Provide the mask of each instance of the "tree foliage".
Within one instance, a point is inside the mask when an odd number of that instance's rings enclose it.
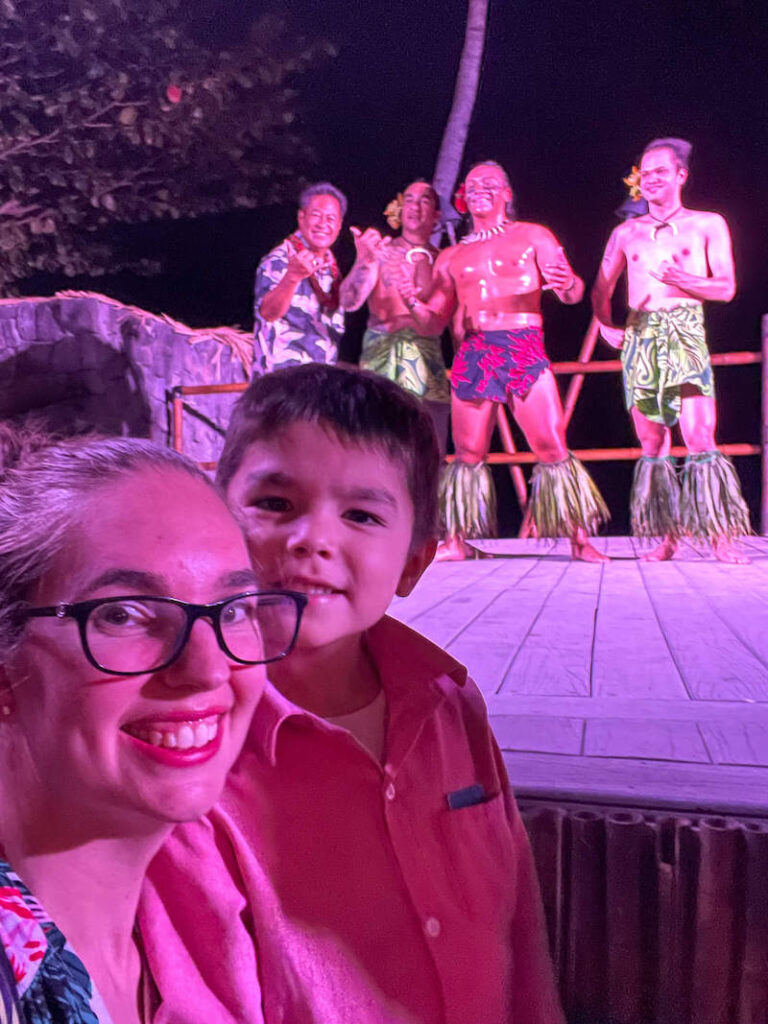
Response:
[[[35,271],[93,274],[120,268],[112,226],[166,217],[179,218],[256,206],[281,199],[295,178],[295,168],[312,155],[300,130],[295,79],[324,56],[334,55],[330,44],[291,37],[281,19],[271,15],[259,18],[239,45],[226,51],[210,49],[191,34],[182,0],[0,0],[0,274],[5,292]]]

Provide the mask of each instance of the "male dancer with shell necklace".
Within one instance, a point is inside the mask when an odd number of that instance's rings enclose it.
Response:
[[[736,287],[730,234],[726,221],[718,213],[690,210],[683,205],[681,191],[687,180],[691,146],[686,140],[671,137],[655,139],[646,146],[638,169],[626,180],[633,198],[642,199],[645,212],[622,223],[611,233],[592,295],[593,307],[605,339],[621,350],[625,398],[643,453],[635,469],[631,501],[632,532],[641,537],[659,538],[661,543],[646,556],[646,560],[666,560],[673,557],[682,535],[709,542],[718,561],[741,564],[749,561],[731,542],[739,536],[750,532],[749,516],[733,464],[715,447],[716,412],[713,375],[705,336],[702,302],[732,300]],[[612,325],[611,297],[623,272],[627,278],[630,311],[625,330]],[[678,422],[688,453],[679,485],[670,451],[672,426]]]
[[[451,415],[456,459],[445,471],[440,492],[446,538],[437,557],[462,560],[473,553],[465,540],[494,533],[495,505],[492,479],[486,461],[498,403],[507,403],[538,460],[532,475],[528,514],[537,537],[569,536],[573,558],[600,562],[606,558],[589,543],[588,537],[608,516],[607,509],[585,468],[567,451],[561,399],[543,345],[541,294],[549,288],[566,305],[581,301],[584,283],[574,272],[552,232],[540,225],[515,219],[512,190],[505,170],[492,160],[473,166],[457,196],[457,209],[471,216],[472,230],[458,244],[443,251],[435,263],[432,291],[424,302],[416,288],[402,290],[415,323],[426,333],[438,333],[450,321],[460,343],[453,363]]]
[[[383,236],[375,229],[352,229],[357,251],[356,263],[341,285],[341,300],[345,310],[357,310],[367,301],[369,314],[360,361],[361,367],[384,375],[423,400],[436,430],[441,454],[445,454],[447,440],[450,394],[439,334],[428,334],[419,329],[399,290],[404,282],[422,297],[431,290],[432,270],[439,251],[429,242],[440,216],[438,197],[432,185],[425,181],[414,181],[388,205],[384,212],[390,227],[401,231],[396,237]]]

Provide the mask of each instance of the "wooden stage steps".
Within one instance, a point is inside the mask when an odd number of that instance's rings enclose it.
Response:
[[[486,697],[492,723],[517,794],[530,797],[768,815],[768,538],[748,538],[741,547],[753,560],[749,566],[724,566],[686,543],[672,562],[656,564],[637,561],[638,546],[628,537],[607,537],[595,542],[613,561],[600,566],[571,561],[566,542],[507,539],[478,543],[496,557],[472,562],[433,564],[410,597],[393,601],[390,612],[449,651],[467,666]]]

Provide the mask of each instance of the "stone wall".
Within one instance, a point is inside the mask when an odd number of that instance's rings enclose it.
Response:
[[[72,434],[92,429],[103,433],[149,437],[165,445],[170,439],[170,390],[173,386],[240,382],[246,380],[253,340],[247,335],[228,328],[193,330],[164,316],[157,316],[94,293],[58,293],[53,298],[0,299],[0,418],[20,419],[34,412],[54,429]],[[197,461],[215,461],[220,451],[223,433],[237,394],[185,397],[183,450]]]

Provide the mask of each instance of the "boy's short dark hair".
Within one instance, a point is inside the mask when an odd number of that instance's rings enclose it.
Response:
[[[320,364],[304,364],[278,370],[254,379],[234,407],[217,471],[217,481],[225,490],[238,469],[249,446],[257,441],[269,439],[297,421],[313,422],[328,428],[342,439],[364,446],[379,447],[403,466],[414,511],[412,547],[416,548],[435,535],[437,518],[437,485],[440,462],[437,440],[430,416],[420,401],[386,378],[367,371]]]

